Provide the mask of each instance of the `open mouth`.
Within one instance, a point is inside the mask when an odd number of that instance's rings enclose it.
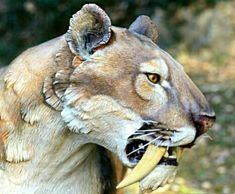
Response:
[[[148,142],[147,141],[139,140],[133,140],[133,141],[129,143],[126,147],[126,152],[128,160],[132,163],[137,164],[142,158],[146,151],[147,147],[148,146],[143,146],[148,144]],[[164,155],[158,163],[158,165],[162,164],[163,165],[167,165],[178,166],[177,157],[176,147],[171,147],[167,149]],[[138,151],[134,151],[138,149]]]
[[[164,125],[160,123],[145,123],[143,126],[132,135],[128,138],[128,143],[126,147],[126,151],[127,157],[131,163],[137,164],[141,159],[146,151],[147,148],[149,144],[152,144],[158,146],[162,146],[167,147],[167,149],[163,157],[158,164],[175,165],[179,165],[177,164],[176,155],[176,149],[175,147],[171,147],[171,138],[176,131],[168,128]]]
[[[126,153],[128,160],[132,163],[136,165],[132,171],[116,188],[121,188],[142,180],[146,176],[158,165],[165,165],[178,166],[178,159],[182,152],[182,147],[171,147],[171,138],[176,131],[172,130],[161,124],[157,123],[146,123],[138,130],[132,135],[128,139],[128,143],[126,147]]]

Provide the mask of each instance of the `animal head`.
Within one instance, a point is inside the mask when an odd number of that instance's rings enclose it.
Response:
[[[206,132],[213,123],[216,116],[203,95],[183,70],[183,66],[179,63],[166,52],[157,46],[156,41],[158,35],[156,25],[146,16],[139,16],[128,29],[111,26],[110,19],[102,9],[93,4],[87,4],[70,19],[69,29],[65,36],[67,42],[58,55],[56,60],[58,69],[54,77],[45,81],[43,90],[47,103],[61,112],[63,119],[70,130],[84,137],[88,143],[98,144],[110,150],[119,157],[123,164],[129,167],[134,167],[137,163],[141,163],[130,179],[118,187],[122,187],[140,180],[142,189],[154,189],[168,182],[170,178],[175,172],[179,150],[183,147],[190,147],[195,141],[197,137]],[[140,158],[144,158],[148,151],[148,163],[146,167],[146,161],[140,162]],[[149,164],[154,157],[158,158],[153,164]],[[53,87],[48,90],[49,83],[53,83]],[[52,93],[55,98],[46,98]],[[148,145],[155,145],[149,150],[147,149]],[[159,156],[159,148],[164,148]],[[156,153],[151,153],[151,149],[156,149]]]

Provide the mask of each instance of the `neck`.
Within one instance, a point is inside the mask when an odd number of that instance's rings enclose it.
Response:
[[[59,52],[58,48],[65,43],[63,36],[31,49],[24,53],[9,66],[6,72],[0,76],[5,77],[5,81],[9,89],[6,91],[9,97],[11,94],[13,99],[10,104],[9,100],[1,111],[13,117],[5,119],[12,121],[12,125],[6,124],[6,131],[8,126],[16,126],[7,140],[5,148],[5,160],[8,162],[0,162],[0,193],[15,194],[32,193],[37,194],[42,193],[46,194],[53,193],[60,194],[65,193],[84,194],[102,194],[115,193],[110,189],[114,187],[113,177],[111,171],[112,167],[111,162],[105,150],[96,145],[86,144],[88,143],[82,135],[72,133],[67,129],[62,120],[60,113],[55,111],[44,103],[41,94],[42,85],[46,77],[50,77],[54,72],[54,59],[55,54]],[[27,83],[22,77],[31,79]],[[11,107],[17,107],[16,105],[21,104],[17,109]],[[3,87],[0,91],[4,91]],[[28,63],[21,63],[25,61]],[[4,113],[1,117],[6,115]]]
[[[3,171],[0,167],[0,193],[15,194],[32,193],[37,194],[42,193],[47,194],[51,193],[62,194],[66,193],[83,194],[108,194],[113,185],[112,182],[108,182],[105,180],[113,180],[108,176],[110,173],[111,165],[105,150],[93,144],[88,144],[85,137],[82,135],[73,133],[68,130],[63,123],[59,113],[51,113],[47,119],[42,119],[42,122],[36,124],[32,127],[24,127],[24,132],[17,136],[14,133],[11,137],[11,141],[8,142],[8,147],[6,151],[7,159],[10,162],[3,163]],[[20,161],[20,158],[26,158],[26,160]]]
[[[0,179],[5,180],[0,182],[1,192],[10,194],[17,193],[19,194],[24,193],[54,193],[58,194],[62,193],[93,194],[106,194],[115,193],[112,189],[115,183],[114,184],[113,178],[111,161],[108,156],[105,149],[92,144],[88,144],[74,143],[72,147],[70,142],[76,141],[80,141],[79,138],[75,138],[70,136],[58,147],[59,144],[50,145],[50,149],[47,148],[47,152],[43,153],[38,153],[42,157],[34,157],[31,161],[14,164],[5,164],[5,171],[0,171]],[[6,190],[2,190],[3,187]]]

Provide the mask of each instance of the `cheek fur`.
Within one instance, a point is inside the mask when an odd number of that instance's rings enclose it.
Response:
[[[154,102],[155,105],[158,106],[159,106],[166,103],[167,101],[167,95],[165,90],[158,84],[153,84],[151,85],[146,79],[145,75],[141,74],[143,75],[138,75],[135,84],[135,89],[139,96],[145,100],[148,100]]]

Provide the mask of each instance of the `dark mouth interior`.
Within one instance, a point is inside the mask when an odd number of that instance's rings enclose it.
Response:
[[[126,149],[127,158],[128,158],[130,162],[136,164],[140,161],[144,154],[147,148],[148,147],[143,145],[145,145],[149,142],[148,141],[140,140],[132,140],[131,142],[127,144]],[[169,157],[163,157],[158,164],[165,165],[178,166],[178,164],[176,158],[172,157],[173,148],[169,148],[167,152],[168,152]],[[138,149],[138,151],[134,152],[133,151]]]
[[[127,157],[131,163],[138,163],[140,161],[146,150],[147,146],[143,147],[142,149],[141,147],[144,145],[149,142],[141,140],[140,140],[134,140],[130,142],[126,147],[126,149]],[[139,150],[129,155],[127,155],[137,149],[140,148]]]
[[[176,158],[163,157],[160,161],[159,164],[164,165],[174,166],[178,166],[178,162],[177,162]]]
[[[168,128],[167,126],[162,123],[156,122],[147,122],[149,123],[144,123],[139,129],[128,138],[129,143],[128,143],[126,147],[126,151],[127,157],[131,163],[136,164],[140,161],[144,154],[150,142],[154,144],[155,145],[160,145],[157,143],[161,143],[164,142],[169,144],[170,141],[172,136],[173,136],[176,131],[173,129]],[[167,165],[172,165],[177,166],[178,164],[176,158],[176,148],[174,147],[168,147],[167,151],[158,164]]]

